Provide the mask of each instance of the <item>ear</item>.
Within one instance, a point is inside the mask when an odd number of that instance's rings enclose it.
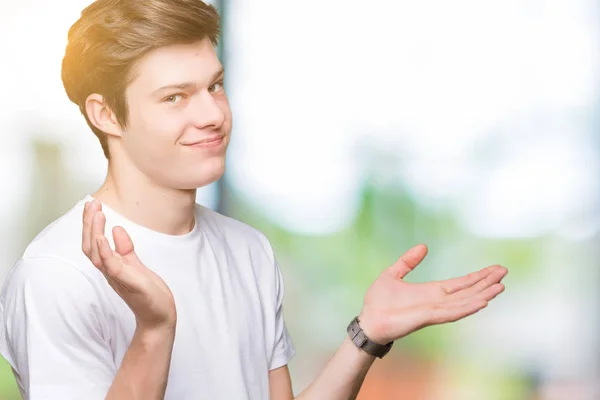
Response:
[[[122,129],[113,111],[105,104],[103,96],[94,92],[87,97],[85,106],[88,118],[95,127],[108,135],[122,137]]]

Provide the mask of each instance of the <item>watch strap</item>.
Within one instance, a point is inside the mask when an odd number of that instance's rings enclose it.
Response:
[[[359,324],[359,318],[355,317],[348,326],[347,331],[351,339],[356,346],[371,355],[379,358],[383,358],[390,350],[393,344],[393,341],[386,344],[381,344],[377,342],[373,341],[367,337],[362,329]]]

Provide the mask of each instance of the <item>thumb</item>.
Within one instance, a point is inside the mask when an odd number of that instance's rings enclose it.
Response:
[[[132,241],[129,235],[124,228],[119,226],[115,226],[112,231],[115,247],[115,251],[122,256],[126,256],[135,255],[134,250],[134,246]]]
[[[391,266],[387,268],[384,272],[392,276],[397,279],[402,279],[412,270],[424,259],[427,254],[428,250],[427,246],[423,244],[420,244],[413,247],[407,251]]]

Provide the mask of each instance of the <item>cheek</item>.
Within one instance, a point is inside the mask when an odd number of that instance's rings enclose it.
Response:
[[[130,124],[130,128],[137,145],[148,149],[154,147],[162,148],[166,150],[163,146],[169,146],[173,147],[185,127],[182,119],[177,117],[175,113],[166,112],[157,108],[150,107],[145,109],[139,109],[131,113]]]
[[[173,164],[177,156],[177,139],[180,137],[185,125],[171,114],[152,110],[132,110],[130,117],[128,131],[124,143],[127,152],[136,164],[146,170],[152,170],[156,168],[164,169],[165,164]]]

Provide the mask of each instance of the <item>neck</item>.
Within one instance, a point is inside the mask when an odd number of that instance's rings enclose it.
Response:
[[[196,189],[174,189],[161,186],[151,180],[135,167],[128,168],[123,165],[116,165],[111,160],[108,167],[108,172],[104,183],[93,196],[126,218],[138,224],[158,232],[173,235],[182,235],[190,232],[194,226],[194,214],[196,195]]]

